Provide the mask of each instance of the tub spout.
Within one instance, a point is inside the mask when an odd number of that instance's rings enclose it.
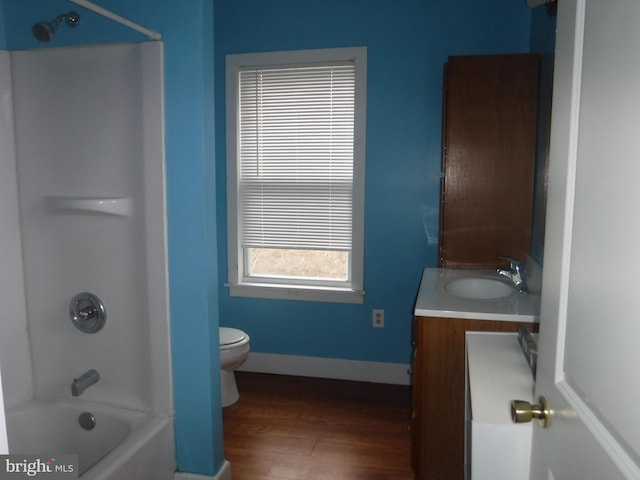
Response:
[[[94,369],[90,369],[78,378],[73,379],[71,386],[71,392],[74,397],[82,395],[85,390],[92,385],[99,381],[100,377],[98,371]]]

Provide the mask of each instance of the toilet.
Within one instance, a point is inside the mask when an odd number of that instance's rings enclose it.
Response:
[[[226,407],[231,405],[237,401],[239,397],[235,379],[234,370],[243,364],[246,360],[249,354],[250,347],[249,343],[250,337],[243,331],[238,329],[225,327],[219,327],[220,347],[221,379],[221,386],[222,406]]]

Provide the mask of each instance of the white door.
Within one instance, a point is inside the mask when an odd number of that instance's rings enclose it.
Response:
[[[552,410],[551,423],[548,429],[534,428],[531,480],[613,480],[640,477],[640,275],[640,0],[558,0],[558,10],[550,168],[541,317],[540,347],[536,395],[545,395]]]

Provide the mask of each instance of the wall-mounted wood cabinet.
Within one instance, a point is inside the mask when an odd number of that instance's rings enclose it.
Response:
[[[494,268],[501,264],[500,254],[523,259],[530,253],[539,76],[539,56],[526,54],[467,56],[450,57],[445,67],[442,169],[440,223],[440,267]]]

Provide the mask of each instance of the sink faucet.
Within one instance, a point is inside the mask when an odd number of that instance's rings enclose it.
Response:
[[[524,268],[521,262],[517,259],[511,257],[505,256],[500,256],[500,258],[505,260],[509,262],[510,266],[509,270],[501,269],[497,269],[497,273],[510,279],[518,290],[523,293],[527,293],[527,285],[524,273]]]
[[[85,390],[92,385],[99,381],[100,377],[99,373],[94,369],[90,369],[78,378],[73,379],[71,386],[71,392],[74,397],[82,395]]]

